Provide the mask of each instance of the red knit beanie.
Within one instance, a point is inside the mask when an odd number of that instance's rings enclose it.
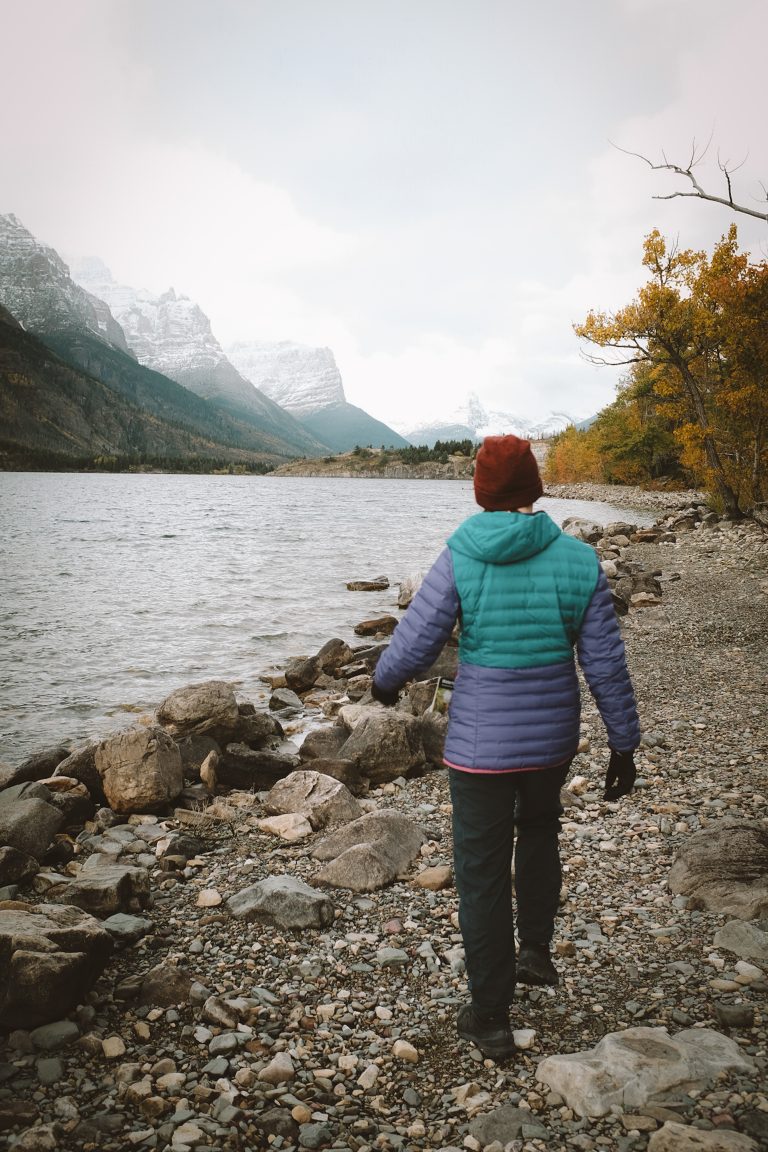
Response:
[[[474,478],[475,499],[484,510],[513,510],[531,505],[544,493],[536,460],[529,442],[512,435],[486,437],[476,456]]]

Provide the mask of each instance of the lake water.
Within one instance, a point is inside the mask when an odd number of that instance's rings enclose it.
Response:
[[[359,644],[352,628],[363,619],[396,610],[397,581],[428,568],[459,521],[477,510],[470,481],[403,481],[214,476],[0,473],[0,761],[16,764],[33,751],[58,741],[77,745],[132,723],[136,713],[150,713],[169,692],[185,684],[212,678],[228,680],[243,697],[257,701],[266,693],[258,674],[298,654],[312,654],[334,635]],[[648,524],[648,512],[595,503],[543,499],[539,505],[559,522],[569,515],[584,515],[604,523],[619,519]],[[393,586],[384,593],[350,593],[346,581],[386,574]]]

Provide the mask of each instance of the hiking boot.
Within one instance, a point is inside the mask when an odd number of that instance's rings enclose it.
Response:
[[[521,942],[517,962],[516,981],[521,984],[540,986],[545,985],[553,986],[559,984],[559,975],[551,959],[548,944],[526,943]]]
[[[459,1011],[457,1021],[457,1031],[459,1036],[473,1043],[486,1057],[499,1061],[510,1057],[516,1050],[509,1018],[507,1013],[486,1017],[479,1015],[471,1004],[463,1006]]]

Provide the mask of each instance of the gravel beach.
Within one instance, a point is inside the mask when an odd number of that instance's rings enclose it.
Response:
[[[734,820],[765,821],[768,816],[766,693],[768,674],[768,534],[754,524],[724,522],[678,533],[674,542],[629,544],[623,555],[661,573],[662,604],[633,610],[621,620],[644,731],[635,793],[614,804],[601,801],[607,751],[604,729],[587,692],[584,697],[581,752],[574,763],[561,840],[565,884],[555,940],[559,988],[519,988],[512,1016],[522,1049],[507,1065],[494,1064],[455,1036],[456,1009],[467,999],[454,887],[445,878],[452,861],[447,773],[437,769],[370,790],[366,805],[402,811],[429,831],[419,863],[389,887],[366,895],[328,889],[336,917],[330,927],[282,930],[236,920],[223,909],[225,899],[274,872],[311,882],[319,866],[310,854],[322,832],[291,845],[254,826],[262,811],[258,793],[217,805],[219,816],[191,817],[187,830],[205,837],[206,850],[177,871],[162,870],[143,842],[152,877],[151,930],[118,950],[87,1000],[57,1033],[12,1032],[0,1040],[0,1138],[16,1149],[163,1149],[278,1150],[469,1149],[473,1152],[641,1151],[668,1119],[694,1126],[704,1137],[723,1136],[722,1149],[768,1148],[768,962],[746,964],[713,942],[727,917],[695,908],[688,897],[672,894],[666,882],[675,855],[693,833]],[[703,1025],[728,1035],[755,1061],[753,1073],[726,1073],[703,1089],[678,1090],[665,1104],[613,1111],[599,1119],[581,1117],[535,1076],[542,1057],[590,1049],[605,1035],[640,1025],[679,1030]],[[135,1001],[135,978],[157,967],[161,986],[180,970],[189,975],[184,995],[163,1005]],[[626,489],[627,504],[680,508],[693,496]],[[581,486],[547,493],[620,501],[622,489]],[[164,825],[161,817],[130,817],[133,829]],[[142,861],[141,836],[123,847]]]

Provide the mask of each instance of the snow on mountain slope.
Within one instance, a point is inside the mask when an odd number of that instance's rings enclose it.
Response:
[[[325,447],[280,406],[243,376],[231,362],[213,333],[209,318],[195,302],[171,289],[159,296],[115,282],[108,268],[96,257],[73,264],[73,276],[94,295],[106,301],[122,326],[129,345],[140,363],[164,374],[206,399],[248,416],[289,441],[300,453],[316,453]]]
[[[61,329],[78,328],[86,329],[124,352],[129,351],[123,331],[102,298],[97,299],[74,281],[67,266],[55,250],[39,242],[21,223],[14,214],[0,215],[0,302],[28,331],[41,335]]]
[[[564,413],[551,413],[546,419],[533,421],[502,411],[488,411],[475,393],[470,393],[466,402],[452,413],[411,428],[399,427],[405,437],[414,444],[432,444],[437,440],[470,438],[479,441],[489,435],[505,435],[512,434],[529,439],[535,439],[562,430],[572,421]]]
[[[238,342],[227,347],[226,352],[232,362],[246,378],[273,400],[297,417],[310,415],[319,409],[346,401],[341,376],[332,351],[324,347],[318,348],[286,341],[277,343],[259,342]]]

